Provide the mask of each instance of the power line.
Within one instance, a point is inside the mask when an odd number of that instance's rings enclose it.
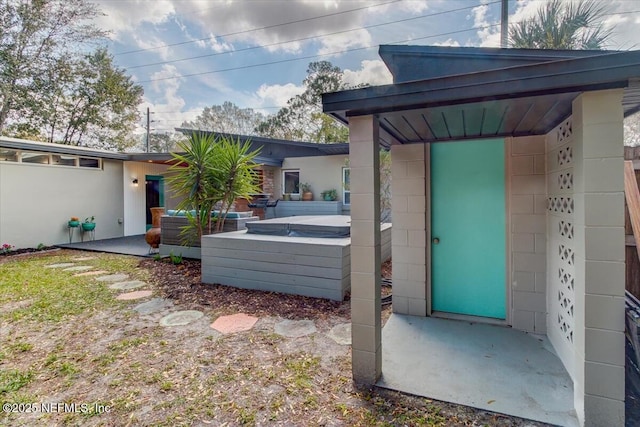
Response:
[[[415,17],[411,17],[387,22],[332,32],[319,35],[305,37],[291,40],[276,42],[268,44],[248,47],[240,49],[224,51],[178,59],[163,61],[152,63],[126,67],[129,70],[153,66],[162,65],[216,56],[231,53],[235,53],[271,47],[284,44],[311,40],[356,31],[373,28],[405,22],[457,12],[464,10],[476,8],[477,4],[473,6],[468,6],[455,9],[427,14]],[[502,0],[497,0],[484,5],[489,5],[498,3]]]
[[[160,49],[163,48],[195,43],[242,34],[252,32],[275,28],[282,26],[311,21],[328,17],[336,16],[357,11],[369,9],[402,1],[403,0],[393,0],[388,2],[365,6],[344,11],[296,20],[283,23],[277,24],[229,33],[217,36],[208,37],[194,40],[161,45],[153,47],[127,51],[114,54],[115,56],[136,53]]]
[[[368,46],[348,49],[321,54],[311,55],[274,61],[247,65],[216,70],[187,74],[176,76],[172,76],[140,81],[136,83],[146,83],[190,77],[211,74],[255,68],[264,66],[311,59],[357,51],[372,49],[380,46],[379,44]],[[443,33],[421,37],[386,43],[388,44],[400,44],[420,40],[450,35],[477,30],[492,28],[500,25],[500,23],[488,25]]]

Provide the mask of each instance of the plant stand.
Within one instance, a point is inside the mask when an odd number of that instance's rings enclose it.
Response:
[[[69,243],[72,243],[72,239],[74,231],[74,229],[78,228],[78,226],[75,226],[67,225],[69,238]]]
[[[94,241],[95,239],[95,228],[94,228],[90,230],[85,230],[85,229],[81,227],[81,241],[84,242],[84,238],[85,234],[88,234],[88,241]]]

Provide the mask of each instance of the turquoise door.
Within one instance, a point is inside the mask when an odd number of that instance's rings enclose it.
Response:
[[[432,311],[505,319],[506,309],[506,248],[504,139],[431,144],[431,187]]]

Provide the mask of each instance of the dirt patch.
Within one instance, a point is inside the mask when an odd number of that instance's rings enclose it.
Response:
[[[147,282],[155,297],[169,298],[174,304],[143,316],[133,310],[141,301],[124,302],[98,310],[89,310],[57,321],[15,317],[11,314],[25,309],[19,298],[0,300],[0,401],[7,404],[23,402],[88,404],[88,412],[59,411],[54,413],[0,413],[0,424],[21,426],[42,425],[152,425],[156,426],[197,425],[351,426],[394,425],[467,426],[542,426],[537,423],[379,389],[357,389],[351,379],[351,351],[349,345],[340,345],[328,335],[332,327],[349,322],[349,303],[200,284],[200,262],[188,260],[180,265],[143,259],[137,267],[126,271],[114,261],[118,271]],[[209,327],[218,316],[239,313],[260,317],[250,331],[223,335]],[[47,269],[56,281],[70,281],[74,289],[107,289],[109,299],[119,294],[91,277],[75,277],[69,272]],[[312,320],[317,332],[288,339],[275,333],[275,326],[284,320]],[[158,323],[162,317],[177,310],[200,310],[205,315],[186,326],[163,327]],[[5,268],[12,262],[0,263],[3,280],[13,280]],[[69,260],[79,252],[69,252]],[[33,262],[44,262],[36,255]],[[104,267],[94,260],[96,269]],[[31,306],[42,302],[29,300]]]

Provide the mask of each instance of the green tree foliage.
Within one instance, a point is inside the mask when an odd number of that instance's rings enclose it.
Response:
[[[574,2],[563,2],[559,0],[551,0],[541,7],[534,18],[520,22],[511,26],[509,30],[510,46],[516,48],[553,49],[592,49],[601,50],[612,34],[610,30],[604,28],[602,21],[609,10],[607,4],[598,0],[585,0]]]
[[[321,103],[321,94],[346,89],[347,85],[343,81],[343,72],[339,67],[333,66],[329,61],[310,62],[307,72],[307,76],[303,82],[305,89],[303,93],[290,99],[287,106],[279,110],[275,115],[270,117],[258,126],[258,133],[263,136],[292,140],[297,140],[323,143],[346,142],[348,138],[348,128],[330,118],[322,112]]]
[[[227,137],[220,137],[195,131],[187,141],[178,143],[179,153],[171,153],[175,163],[171,166],[167,181],[173,193],[183,199],[177,206],[177,209],[186,211],[190,224],[183,232],[183,237],[187,245],[191,239],[199,239],[205,232],[212,233],[212,211],[218,204],[221,214],[216,223],[216,230],[220,231],[224,224],[224,220],[234,200],[241,197],[248,198],[250,194],[258,192],[255,169],[258,165],[254,161],[259,152],[250,150],[250,142],[242,143]],[[191,209],[195,211],[195,215],[190,214]]]
[[[220,105],[214,105],[210,107],[206,107],[200,115],[193,121],[183,122],[182,127],[190,129],[205,130],[231,134],[248,135],[254,135],[259,124],[266,119],[265,115],[250,108],[241,108],[231,102],[227,101]]]
[[[0,8],[0,133],[4,130],[10,117],[17,117],[25,111],[31,113],[30,100],[39,88],[34,81],[39,77],[59,68],[61,59],[73,56],[72,49],[85,43],[95,41],[106,34],[87,22],[97,16],[98,10],[94,5],[81,0],[1,0]]]

